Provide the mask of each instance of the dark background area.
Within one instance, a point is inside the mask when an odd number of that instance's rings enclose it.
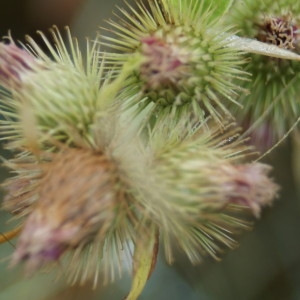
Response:
[[[240,247],[233,251],[225,252],[221,262],[215,262],[209,259],[205,260],[202,265],[193,267],[181,257],[172,267],[165,265],[162,252],[157,267],[140,299],[145,300],[183,300],[300,300],[300,200],[297,192],[300,182],[294,174],[299,174],[300,146],[292,138],[278,148],[266,160],[275,167],[273,175],[281,186],[280,198],[275,202],[272,208],[265,209],[260,220],[256,224],[252,231],[244,233],[240,240]],[[103,20],[108,19],[114,6],[122,1],[88,0],[11,0],[1,2],[0,19],[0,35],[5,37],[10,29],[12,37],[23,41],[25,34],[29,34],[37,39],[36,30],[46,31],[54,24],[61,28],[67,25],[71,26],[73,34],[78,37],[80,42],[85,43],[85,36],[93,37],[99,29],[98,25],[104,25]],[[130,287],[130,277],[126,276],[121,280],[117,280],[114,284],[92,290],[91,285],[69,287],[62,277],[57,279],[57,275],[62,272],[58,266],[57,270],[48,274],[40,273],[31,278],[24,279],[21,268],[8,269],[7,257],[14,251],[14,240],[10,243],[0,245],[0,300],[60,300],[103,299],[108,300],[123,299]],[[10,217],[2,211],[0,217],[0,231],[4,232],[13,225],[6,221]],[[1,181],[8,175],[5,169],[0,169]],[[2,151],[3,157],[8,154]]]

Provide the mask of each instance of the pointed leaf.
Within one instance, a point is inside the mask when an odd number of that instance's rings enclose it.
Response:
[[[135,247],[134,255],[133,260],[134,258],[133,265],[133,278],[132,283],[131,290],[129,294],[124,300],[135,300],[139,297],[143,290],[146,283],[151,275],[156,263],[158,251],[158,232],[156,226],[152,225],[149,230],[149,235],[142,237],[137,243]]]
[[[294,60],[300,61],[300,55],[297,54],[288,50],[281,48],[275,45],[269,44],[252,39],[240,37],[234,35],[227,39],[231,42],[227,45],[235,48],[246,52],[264,55],[278,58]]]

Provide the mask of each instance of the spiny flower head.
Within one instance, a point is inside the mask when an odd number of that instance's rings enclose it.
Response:
[[[127,243],[134,241],[133,228],[136,220],[133,208],[126,207],[129,203],[119,175],[117,162],[105,153],[92,151],[88,149],[65,148],[58,152],[52,153],[41,153],[39,161],[27,157],[14,163],[18,175],[8,180],[5,184],[14,188],[15,195],[11,194],[9,199],[4,202],[4,209],[23,219],[24,225],[16,246],[16,250],[12,256],[11,265],[23,262],[29,274],[50,263],[58,261],[63,254],[72,253],[71,259],[72,263],[66,267],[72,280],[85,281],[92,278],[97,282],[98,273],[104,269],[105,280],[115,277],[115,267],[122,256],[130,253]],[[34,180],[34,185],[25,187],[21,185],[17,187],[22,172],[31,170],[40,173]],[[91,262],[84,266],[78,252],[84,257],[89,252]],[[30,187],[30,194],[25,190]],[[99,254],[103,251],[103,257]],[[114,244],[119,238],[119,242]]]
[[[195,114],[202,121],[209,115],[222,124],[222,119],[231,115],[227,107],[229,102],[239,106],[238,95],[243,92],[236,80],[245,80],[246,73],[241,70],[241,65],[244,61],[240,51],[228,46],[227,33],[228,28],[219,29],[217,20],[213,17],[214,7],[208,10],[206,1],[193,0],[188,2],[182,1],[155,0],[149,3],[150,9],[138,2],[138,9],[128,6],[128,11],[121,9],[121,14],[116,21],[112,20],[108,22],[114,29],[112,30],[116,37],[101,37],[107,41],[101,43],[121,53],[105,53],[104,56],[115,65],[122,65],[133,57],[140,60],[139,66],[132,74],[128,80],[121,99],[127,106],[138,105],[137,112],[147,108],[153,118],[158,115],[172,113],[176,118],[185,117]]]
[[[234,108],[235,114],[242,126],[246,129],[250,128],[253,143],[261,150],[265,150],[271,147],[285,134],[298,118],[300,114],[299,96],[300,90],[299,82],[300,66],[298,61],[279,59],[281,58],[272,58],[255,54],[246,69],[252,76],[252,82],[244,82],[243,86],[252,92],[248,95],[241,95],[241,102],[244,108],[238,111]],[[300,6],[298,2],[290,1],[253,1],[247,0],[239,4],[232,6],[226,18],[226,22],[235,26],[240,36],[250,38],[255,38],[262,42],[282,48],[293,52],[299,54],[299,28],[300,24],[299,20]]]
[[[43,33],[40,33],[52,57],[51,60],[34,41],[28,36],[28,51],[19,48],[14,44],[5,45],[1,43],[1,59],[6,61],[1,66],[1,74],[5,74],[3,81],[4,86],[7,90],[3,92],[1,105],[5,119],[2,123],[2,135],[13,141],[11,147],[19,147],[24,145],[24,129],[23,122],[35,122],[30,130],[29,135],[38,135],[41,142],[45,139],[48,143],[51,138],[69,144],[75,144],[79,137],[86,144],[94,143],[90,138],[93,124],[96,118],[96,112],[102,111],[100,107],[105,106],[104,102],[109,102],[109,94],[106,100],[101,95],[102,87],[106,84],[98,54],[99,49],[95,43],[87,43],[86,56],[85,58],[78,46],[78,42],[72,38],[67,29],[67,43],[63,42],[60,32],[54,26],[52,33],[55,46],[53,46]]]
[[[40,179],[35,191],[39,198],[28,218],[18,242],[17,249],[12,258],[12,263],[15,264],[21,261],[26,261],[27,268],[32,271],[50,261],[56,261],[62,253],[69,249],[84,245],[89,242],[101,231],[105,233],[113,222],[115,206],[115,199],[114,180],[115,167],[103,154],[81,149],[65,149],[60,152],[51,154],[48,162],[40,164]]]
[[[199,262],[204,254],[208,254],[216,258],[224,245],[232,248],[236,245],[228,231],[233,234],[247,227],[238,212],[242,207],[248,207],[253,214],[258,217],[263,206],[271,204],[277,193],[278,187],[267,177],[271,167],[258,163],[244,163],[245,158],[251,153],[251,148],[243,146],[242,142],[237,140],[238,130],[229,127],[224,133],[216,128],[208,131],[200,126],[188,127],[183,126],[184,121],[177,123],[169,117],[168,122],[160,120],[154,128],[151,136],[149,145],[153,152],[153,161],[146,172],[148,181],[145,187],[141,184],[140,192],[137,197],[148,212],[149,217],[158,226],[169,262],[173,260],[173,248],[179,247],[189,258],[194,263]]]
[[[86,62],[76,42],[72,40],[68,31],[68,44],[64,43],[56,27],[53,32],[55,47],[41,34],[53,59],[48,58],[32,39],[28,37],[31,53],[11,45],[1,45],[2,56],[11,58],[10,62],[15,71],[2,78],[6,91],[2,92],[1,112],[5,119],[0,122],[2,139],[8,141],[7,148],[16,152],[15,157],[4,164],[13,171],[14,176],[2,184],[7,193],[2,207],[24,223],[22,232],[12,259],[12,265],[24,262],[29,273],[51,262],[55,262],[66,252],[74,253],[70,270],[73,279],[85,281],[93,277],[97,282],[100,261],[107,280],[115,276],[115,261],[119,262],[123,252],[129,254],[129,241],[133,242],[135,238],[132,231],[135,215],[134,211],[125,208],[127,183],[119,178],[123,176],[122,161],[119,165],[114,149],[119,147],[130,133],[129,129],[123,134],[114,131],[117,126],[119,115],[112,105],[123,79],[123,75],[112,81],[104,76],[96,45],[88,43]],[[74,257],[85,256],[86,251],[94,259],[86,265]],[[27,60],[28,64],[23,63],[19,66],[21,59]],[[100,249],[103,253],[103,260],[99,259]],[[115,147],[110,147],[112,140]],[[6,68],[7,63],[0,66]],[[13,56],[19,58],[14,61]]]

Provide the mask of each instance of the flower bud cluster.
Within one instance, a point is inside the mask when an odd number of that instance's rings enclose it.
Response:
[[[124,253],[130,255],[134,246],[134,276],[140,276],[140,269],[146,282],[155,264],[158,244],[162,243],[168,262],[174,259],[174,248],[178,248],[195,264],[207,254],[217,259],[220,251],[225,247],[234,248],[236,234],[249,227],[248,216],[260,217],[263,207],[271,205],[278,192],[278,187],[269,176],[270,166],[252,161],[254,151],[242,138],[232,119],[253,123],[250,106],[256,113],[262,114],[258,107],[245,104],[246,116],[238,113],[241,101],[246,101],[245,89],[251,67],[241,68],[246,62],[242,53],[231,45],[229,28],[222,29],[208,1],[155,0],[149,2],[149,8],[138,2],[138,9],[129,7],[117,21],[110,21],[118,38],[98,37],[94,43],[88,42],[85,57],[67,29],[66,44],[57,28],[52,30],[55,46],[42,34],[41,35],[51,55],[51,60],[32,39],[28,39],[29,47],[22,49],[13,44],[0,44],[0,83],[2,87],[0,110],[4,118],[0,123],[1,136],[15,156],[4,164],[13,171],[13,176],[3,183],[6,194],[2,207],[21,221],[22,229],[10,264],[24,263],[27,271],[31,273],[44,266],[62,259],[69,259],[68,270],[72,280],[84,282],[91,278],[97,281],[101,269],[106,279],[113,279],[123,269],[122,260]],[[280,47],[297,49],[297,26],[288,18],[277,16],[258,24],[256,38]],[[269,58],[262,58],[271,66],[292,65],[295,63]],[[266,108],[276,97],[261,90],[260,97],[264,97]],[[266,120],[272,123],[281,111],[276,109],[274,104],[274,112]],[[110,47],[105,53],[99,51],[100,43]],[[295,108],[293,113],[299,116],[299,111]],[[254,81],[259,86],[259,80],[259,75]],[[280,123],[280,129],[287,129]],[[267,132],[272,127],[265,126]]]

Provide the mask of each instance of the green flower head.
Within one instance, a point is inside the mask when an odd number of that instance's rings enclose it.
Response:
[[[148,167],[148,186],[140,191],[139,197],[150,217],[158,226],[166,252],[167,260],[172,261],[174,248],[179,247],[193,263],[201,262],[202,257],[207,254],[216,258],[224,246],[233,247],[237,244],[232,240],[232,236],[247,227],[242,217],[246,207],[258,218],[262,207],[271,203],[277,192],[278,188],[267,176],[270,170],[268,166],[257,163],[245,164],[251,153],[251,148],[245,146],[238,138],[238,130],[232,126],[228,126],[225,131],[221,131],[218,126],[210,124],[210,131],[198,125],[191,127],[185,125],[183,121],[177,123],[169,117],[168,122],[160,120],[156,124],[150,138],[150,145],[153,152],[153,164]],[[163,125],[167,123],[171,126]]]
[[[149,3],[149,9],[139,2],[136,9],[130,6],[127,10],[121,9],[120,15],[116,21],[110,20],[109,24],[115,29],[111,30],[116,37],[101,37],[108,42],[100,42],[111,49],[119,51],[119,53],[105,53],[106,59],[116,65],[116,70],[131,60],[139,61],[138,67],[133,71],[127,82],[120,100],[127,106],[137,105],[138,112],[147,108],[153,121],[157,116],[172,113],[176,119],[188,117],[194,114],[203,121],[209,114],[221,125],[225,116],[232,116],[227,108],[229,102],[239,106],[238,95],[244,92],[235,80],[243,81],[247,77],[246,72],[241,70],[241,66],[244,62],[241,52],[229,46],[227,29],[218,27],[217,17],[214,17],[214,6],[209,7],[205,1],[192,0],[188,2],[182,1],[160,1],[156,0]]]
[[[76,146],[80,142],[90,147],[94,146],[95,142],[92,137],[96,120],[114,100],[123,80],[122,75],[111,85],[112,81],[106,78],[103,71],[104,62],[99,59],[99,43],[87,41],[86,55],[82,54],[76,39],[73,39],[67,28],[67,42],[64,41],[58,29],[54,27],[51,31],[54,45],[41,32],[40,34],[49,52],[52,57],[48,57],[32,38],[28,37],[28,48],[20,49],[14,44],[0,44],[1,76],[5,89],[2,93],[1,107],[5,119],[0,121],[2,127],[1,134],[5,140],[13,141],[10,145],[11,149],[21,147],[33,140],[31,137],[35,135],[39,145],[31,145],[32,148],[39,147],[44,143],[49,145],[53,140]]]

